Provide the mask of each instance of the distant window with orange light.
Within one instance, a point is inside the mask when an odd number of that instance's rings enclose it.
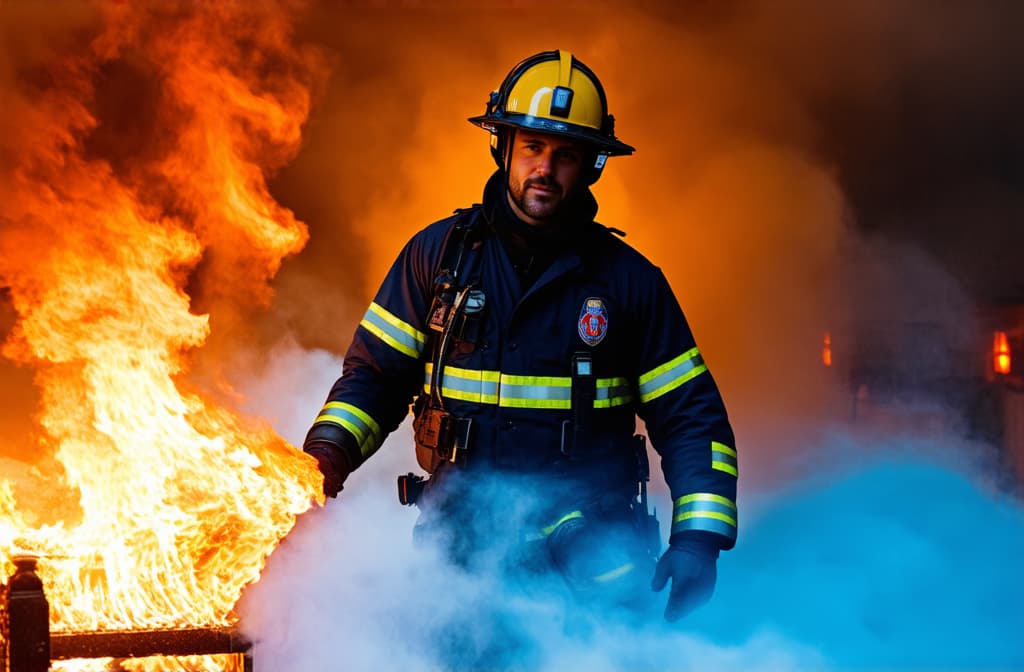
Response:
[[[997,374],[1006,375],[1011,374],[1011,354],[1008,336],[1005,331],[997,331],[994,333],[993,346],[993,369]]]

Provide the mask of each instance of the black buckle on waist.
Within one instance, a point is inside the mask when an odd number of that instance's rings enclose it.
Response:
[[[397,477],[398,497],[401,504],[408,506],[415,504],[421,495],[426,485],[426,479],[411,472]]]
[[[464,460],[470,448],[470,435],[472,427],[472,418],[453,418],[450,454],[443,458],[453,463]]]

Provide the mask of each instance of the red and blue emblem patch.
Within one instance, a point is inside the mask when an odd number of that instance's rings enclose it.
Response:
[[[608,311],[602,299],[592,297],[586,299],[581,310],[578,325],[578,333],[582,340],[590,346],[595,346],[601,342],[607,333],[608,325]]]

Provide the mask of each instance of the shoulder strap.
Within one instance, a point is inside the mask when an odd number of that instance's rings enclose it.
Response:
[[[481,238],[483,228],[481,221],[482,205],[476,204],[468,208],[455,209],[454,213],[457,217],[448,236],[445,241],[444,248],[440,257],[440,264],[435,275],[435,294],[440,283],[452,285],[459,281],[459,273],[465,254],[465,250]]]
[[[428,329],[426,348],[431,354],[433,368],[431,380],[431,406],[444,407],[440,397],[440,376],[443,370],[447,347],[449,345],[451,328],[465,304],[468,289],[461,273],[467,250],[482,238],[484,227],[481,220],[482,206],[475,205],[469,208],[455,210],[457,218],[445,242],[440,259],[440,264],[435,275],[434,296],[427,322]]]

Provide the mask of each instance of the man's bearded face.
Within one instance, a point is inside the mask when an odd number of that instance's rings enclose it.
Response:
[[[518,129],[514,136],[508,170],[508,186],[510,203],[518,216],[530,225],[541,226],[553,223],[564,207],[582,186],[584,160],[587,155],[585,146],[580,142],[561,136]]]

